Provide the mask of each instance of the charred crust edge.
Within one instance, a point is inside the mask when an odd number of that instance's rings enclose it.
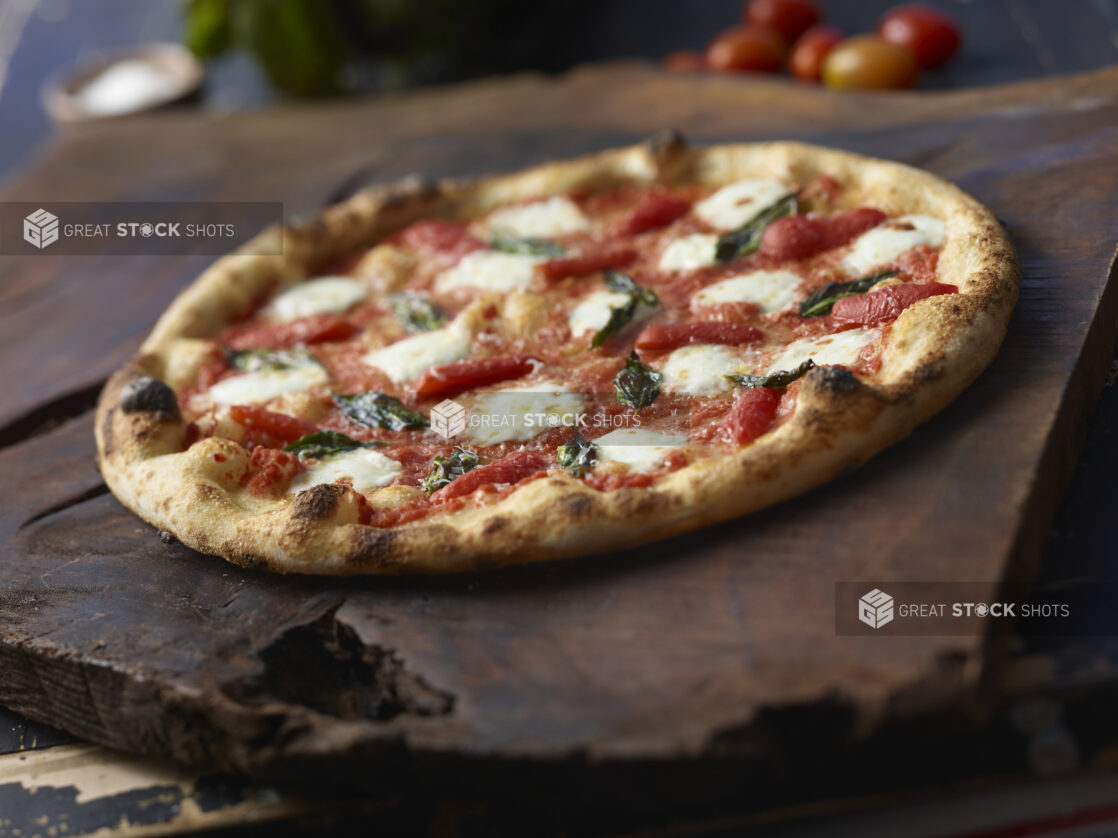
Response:
[[[657,158],[669,156],[679,153],[686,149],[688,145],[687,141],[682,133],[674,129],[665,129],[650,136],[645,142],[646,148]]]
[[[294,519],[311,521],[328,519],[333,515],[343,497],[348,490],[345,486],[334,484],[318,484],[296,494],[291,506],[291,514]]]
[[[148,376],[140,376],[126,383],[121,390],[118,400],[119,407],[126,414],[143,412],[157,415],[161,420],[177,420],[181,418],[176,395],[172,389],[161,380]]]

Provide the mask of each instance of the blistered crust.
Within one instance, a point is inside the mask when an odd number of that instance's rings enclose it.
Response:
[[[666,134],[641,145],[542,166],[507,176],[435,183],[413,180],[363,193],[326,211],[315,222],[262,235],[283,238],[283,256],[230,255],[218,261],[172,303],[130,365],[111,378],[100,399],[96,428],[101,469],[113,493],[136,514],[194,548],[245,566],[262,566],[274,571],[339,575],[379,573],[441,573],[583,555],[636,545],[752,512],[802,492],[864,462],[950,402],[990,363],[1003,339],[1020,284],[1013,245],[991,213],[956,187],[927,173],[903,165],[803,144],[782,142],[691,149],[676,135]],[[843,206],[875,206],[892,214],[921,213],[944,219],[947,239],[938,261],[937,280],[958,286],[959,294],[927,298],[906,309],[890,329],[872,387],[839,368],[816,368],[804,378],[794,415],[781,426],[727,457],[703,459],[662,477],[651,487],[599,492],[561,472],[526,483],[503,500],[384,529],[359,524],[361,500],[348,486],[316,486],[288,498],[255,498],[242,489],[249,456],[237,443],[211,437],[181,451],[186,428],[176,410],[167,410],[165,377],[174,387],[197,367],[196,339],[210,338],[278,284],[305,279],[333,259],[368,248],[384,235],[425,216],[468,217],[516,200],[628,183],[717,184],[769,174],[802,184],[826,174],[841,182]]]

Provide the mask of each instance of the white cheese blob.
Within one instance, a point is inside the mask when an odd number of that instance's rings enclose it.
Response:
[[[790,344],[768,362],[764,370],[765,374],[782,370],[792,370],[808,359],[812,359],[817,365],[836,365],[851,366],[857,361],[862,348],[876,340],[882,335],[879,329],[854,329],[833,334],[801,339]]]
[[[466,435],[479,445],[493,445],[508,441],[525,441],[544,431],[561,426],[573,427],[578,415],[583,409],[583,401],[580,395],[557,382],[547,381],[534,384],[517,386],[478,394],[469,400],[469,414]]]
[[[290,487],[292,492],[297,492],[315,485],[348,482],[358,493],[365,493],[386,485],[403,470],[400,463],[371,448],[360,448],[329,456],[314,464],[310,465],[293,480]]]
[[[488,291],[509,291],[525,289],[531,285],[535,277],[534,268],[547,258],[532,255],[507,253],[489,250],[479,250],[466,255],[456,264],[438,276],[435,283],[436,291],[443,292],[460,287],[470,287]]]
[[[715,264],[715,253],[718,237],[714,235],[700,234],[695,234],[682,237],[671,242],[662,253],[659,264],[660,270],[691,270]]]
[[[670,391],[697,396],[711,395],[731,389],[735,385],[724,376],[743,371],[745,364],[729,347],[711,344],[693,344],[674,350],[669,356],[660,369],[664,377],[664,386]]]
[[[324,277],[297,284],[282,292],[264,307],[262,314],[271,322],[285,322],[324,313],[341,314],[368,296],[368,288],[363,282],[343,277]]]
[[[630,294],[612,291],[597,291],[584,298],[569,314],[568,318],[572,334],[576,336],[599,331],[608,323],[613,309],[626,305],[630,299]]]
[[[546,238],[580,232],[589,229],[589,221],[576,204],[566,197],[553,197],[524,205],[500,209],[489,215],[484,224],[491,232],[508,234],[525,238]]]
[[[688,437],[669,434],[644,428],[623,428],[612,431],[595,440],[599,462],[618,462],[626,464],[634,471],[649,471],[659,465],[670,452],[685,446],[688,441]]]
[[[919,245],[927,245],[934,248],[944,244],[944,221],[928,216],[920,215],[907,215],[888,220],[864,233],[855,240],[843,262],[843,267],[850,273],[858,276],[867,275],[875,268],[890,265],[902,254]]]
[[[763,313],[767,314],[789,309],[799,297],[801,277],[789,271],[766,271],[762,270],[732,277],[702,289],[692,299],[692,303],[709,306],[725,303],[747,302],[759,305]]]
[[[749,222],[762,210],[790,194],[790,190],[780,180],[773,178],[743,180],[724,186],[702,201],[696,204],[694,208],[696,215],[718,230],[733,230]]]
[[[249,372],[224,379],[209,389],[208,395],[211,402],[222,406],[263,403],[288,393],[305,390],[317,385],[327,383],[327,372],[316,363],[290,369]]]
[[[363,363],[380,369],[396,383],[403,383],[416,378],[432,367],[464,359],[469,352],[470,334],[461,322],[456,321],[443,328],[410,336],[384,347],[371,351],[362,357]]]

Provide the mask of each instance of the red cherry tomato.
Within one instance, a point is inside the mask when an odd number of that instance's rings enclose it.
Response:
[[[926,7],[914,5],[899,7],[887,13],[878,24],[877,33],[888,42],[908,49],[913,52],[920,66],[926,68],[935,67],[945,62],[958,50],[960,43],[959,30],[953,21],[941,12]]]
[[[824,26],[815,26],[802,35],[795,44],[789,60],[790,71],[796,78],[806,82],[820,82],[823,61],[828,53],[843,40],[843,35],[835,28]]]
[[[853,89],[893,89],[910,87],[914,82],[919,72],[915,56],[910,50],[890,43],[875,35],[861,35],[843,41],[826,56],[822,69],[822,80],[827,87],[840,90]]]
[[[765,26],[777,32],[784,40],[786,44],[792,44],[806,31],[819,22],[821,16],[818,6],[810,0],[748,0],[743,10],[743,18],[746,23],[753,26]]]
[[[706,53],[707,66],[712,70],[720,72],[778,72],[783,64],[786,48],[779,34],[770,29],[759,27],[746,27],[728,30],[714,39],[708,47]]]
[[[687,73],[702,72],[706,70],[706,61],[702,53],[690,51],[680,51],[672,53],[665,57],[664,62],[665,68],[673,72]]]

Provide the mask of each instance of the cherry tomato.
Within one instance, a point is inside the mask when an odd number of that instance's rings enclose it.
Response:
[[[664,60],[664,67],[670,71],[684,73],[697,72],[702,72],[706,70],[706,60],[702,53],[690,51],[681,51],[669,54]]]
[[[765,26],[777,32],[784,40],[786,44],[792,44],[806,31],[819,22],[820,14],[818,6],[810,0],[748,0],[743,11],[743,18],[746,23],[753,26]]]
[[[899,7],[886,14],[878,24],[877,32],[884,40],[912,51],[921,67],[928,68],[937,66],[945,62],[958,50],[960,43],[959,30],[953,21],[942,13],[930,8],[915,5]]]
[[[789,65],[792,75],[804,82],[820,82],[822,64],[827,54],[844,39],[842,34],[834,28],[825,26],[814,26],[806,32],[797,40],[790,56]]]
[[[918,73],[916,58],[910,50],[894,45],[874,35],[862,35],[848,39],[837,46],[826,56],[822,69],[822,80],[827,87],[834,89],[887,89],[906,88],[913,84]]]
[[[707,48],[706,59],[708,68],[720,72],[778,72],[783,64],[786,48],[780,35],[771,29],[759,27],[743,27],[729,30],[716,37]]]

